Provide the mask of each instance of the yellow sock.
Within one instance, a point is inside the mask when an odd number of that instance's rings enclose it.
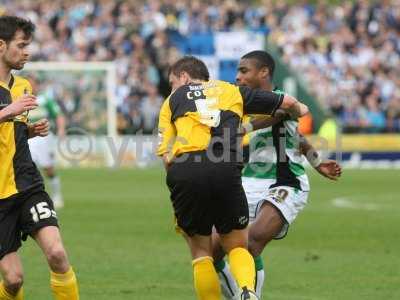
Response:
[[[246,249],[242,248],[235,248],[231,250],[228,256],[231,271],[238,284],[240,288],[246,287],[250,290],[254,291],[255,277],[255,267],[254,260],[250,253]]]
[[[79,300],[79,294],[77,280],[74,272],[72,266],[66,273],[62,274],[51,272],[51,278],[50,282],[54,297],[57,300]]]
[[[23,300],[23,288],[21,287],[16,296],[14,296],[8,293],[6,290],[3,282],[0,282],[0,300]]]
[[[213,264],[213,260],[212,257],[206,256],[193,260],[192,265],[193,265],[194,283],[195,288],[198,299],[203,300],[221,300],[221,292],[220,288],[219,279]]]

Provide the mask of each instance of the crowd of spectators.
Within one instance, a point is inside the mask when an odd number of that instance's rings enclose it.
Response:
[[[309,89],[316,97],[324,108],[331,111],[340,121],[345,132],[400,132],[400,1],[362,1],[352,2],[348,1],[339,6],[330,6],[322,4],[315,7],[310,5],[285,6],[277,7],[268,20],[268,24],[271,30],[270,40],[280,48],[284,61],[290,65],[292,69],[299,73]]]
[[[400,132],[400,2],[395,0],[344,2],[340,5],[330,5],[325,2],[315,5],[308,4],[304,1],[286,3],[282,1],[194,0],[133,0],[119,1],[97,0],[88,1],[76,0],[63,1],[59,0],[4,0],[0,12],[28,17],[38,26],[32,47],[33,59],[51,61],[101,61],[112,60],[116,62],[118,71],[117,87],[118,125],[119,132],[129,134],[154,132],[157,122],[157,115],[162,99],[169,93],[167,74],[168,66],[182,54],[172,38],[178,35],[185,36],[195,33],[230,30],[249,30],[261,32],[267,35],[269,41],[278,46],[284,60],[301,78],[312,93],[326,110],[335,114],[346,132]]]

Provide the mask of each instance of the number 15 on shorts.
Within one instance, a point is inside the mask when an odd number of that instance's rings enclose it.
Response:
[[[39,202],[30,209],[30,212],[32,216],[32,218],[35,223],[39,222],[39,220],[42,220],[47,219],[51,217],[57,218],[56,212],[54,210],[50,209],[47,202]]]

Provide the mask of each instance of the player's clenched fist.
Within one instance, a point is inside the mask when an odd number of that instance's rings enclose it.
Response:
[[[30,125],[29,126],[29,136],[30,138],[34,137],[39,136],[43,137],[48,135],[50,126],[49,123],[50,122],[46,119],[42,119]]]

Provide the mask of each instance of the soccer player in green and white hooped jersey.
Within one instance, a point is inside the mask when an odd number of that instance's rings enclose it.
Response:
[[[43,119],[49,119],[50,131],[46,137],[36,137],[28,140],[33,161],[37,164],[39,168],[43,169],[44,173],[48,177],[52,192],[51,197],[54,203],[55,208],[62,208],[64,205],[61,189],[61,181],[55,170],[55,158],[56,140],[54,134],[56,131],[58,138],[63,138],[65,135],[65,119],[55,98],[53,89],[49,86],[36,98],[39,105],[37,109],[30,112],[29,117],[30,121],[33,122]],[[34,90],[37,83],[35,79],[31,79]]]
[[[242,173],[242,182],[248,202],[251,225],[249,231],[249,250],[255,259],[256,271],[256,293],[260,299],[265,276],[261,254],[267,244],[274,239],[281,239],[285,237],[291,224],[307,203],[308,194],[310,189],[308,178],[303,165],[305,156],[311,165],[322,175],[336,181],[341,174],[341,167],[334,160],[322,160],[311,144],[297,132],[298,120],[291,120],[285,113],[277,111],[274,117],[256,117],[244,125],[244,133],[252,132],[245,137],[244,144],[246,146],[246,137],[249,141],[249,160]],[[260,88],[269,91],[273,90],[272,80],[275,64],[273,59],[266,51],[253,51],[243,56],[240,61],[237,76],[237,83],[252,88]],[[228,265],[221,259],[222,253],[216,249],[215,254],[215,266],[219,274],[222,290],[226,299],[236,299],[237,289],[230,273]],[[282,91],[274,90],[278,93],[283,93]]]

